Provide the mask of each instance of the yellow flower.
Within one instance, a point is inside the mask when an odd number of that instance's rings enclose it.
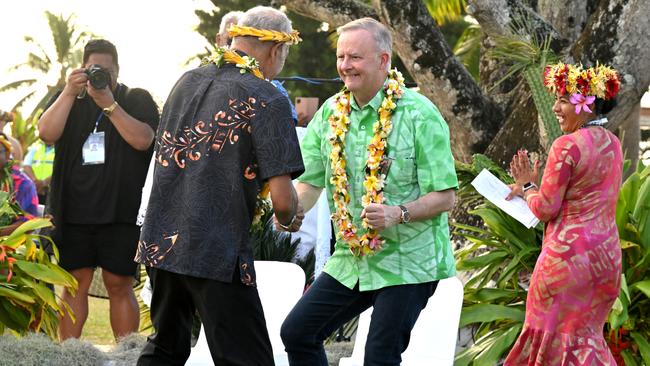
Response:
[[[375,191],[379,189],[380,187],[379,183],[379,179],[375,176],[367,176],[365,182],[364,180],[363,185],[367,191]]]
[[[365,255],[380,249],[382,241],[376,231],[368,229],[367,219],[362,220],[362,225],[367,231],[360,239],[357,234],[357,229],[354,224],[348,208],[350,197],[347,190],[348,185],[347,174],[345,170],[346,163],[343,145],[350,122],[348,112],[350,94],[347,90],[338,94],[335,98],[334,113],[329,117],[330,133],[328,140],[332,147],[330,154],[330,167],[332,171],[330,181],[333,186],[333,191],[332,195],[336,211],[331,217],[338,227],[337,237],[346,242],[354,255]],[[365,193],[361,198],[361,202],[364,207],[373,202],[383,202],[383,193],[379,192],[384,186],[384,176],[379,177],[377,171],[380,163],[384,158],[386,146],[386,140],[392,128],[391,117],[396,105],[394,98],[399,99],[403,92],[403,76],[395,70],[390,70],[389,75],[389,80],[384,90],[384,100],[379,111],[378,121],[373,124],[373,136],[367,148],[368,152],[367,166],[370,170],[363,183]]]

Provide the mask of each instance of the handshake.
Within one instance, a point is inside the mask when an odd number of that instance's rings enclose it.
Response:
[[[302,224],[304,217],[304,211],[302,206],[299,202],[296,212],[289,222],[286,224],[281,223],[275,215],[273,216],[273,220],[276,230],[280,231],[289,232],[297,232],[300,228]]]

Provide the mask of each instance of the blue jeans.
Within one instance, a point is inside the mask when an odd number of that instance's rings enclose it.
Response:
[[[406,350],[410,339],[410,333],[421,311],[435,291],[438,281],[419,284],[393,286],[371,291],[359,291],[358,285],[353,289],[348,288],[326,273],[322,273],[288,315],[281,328],[281,337],[289,357],[290,366],[328,366],[323,341],[338,328],[370,307],[374,306],[365,351],[364,366],[400,365],[402,352]]]

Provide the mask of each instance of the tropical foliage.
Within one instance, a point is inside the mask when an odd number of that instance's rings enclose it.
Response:
[[[11,123],[11,136],[15,138],[21,144],[22,151],[26,153],[29,147],[38,140],[37,134],[38,126],[38,120],[43,111],[41,108],[31,116],[23,119],[23,115],[18,111],[13,112],[13,120]]]
[[[73,277],[54,262],[50,261],[50,256],[43,247],[48,244],[52,249],[54,258],[58,261],[58,251],[49,238],[36,234],[36,230],[52,226],[49,219],[37,218],[25,222],[8,235],[0,237],[0,334],[8,330],[17,335],[24,335],[30,332],[44,332],[53,339],[57,337],[58,317],[65,311],[71,312],[69,306],[63,302],[57,302],[57,296],[52,289],[53,285],[63,286],[73,293],[77,290],[77,282]],[[18,214],[12,205],[9,194],[5,192],[0,192],[0,214],[4,217],[14,217]]]
[[[610,347],[617,358],[618,365],[650,365],[650,227],[650,167],[645,167],[640,161],[636,170],[624,183],[618,198],[616,219],[623,252],[623,258],[622,265],[623,271],[621,292],[610,313],[606,326]]]
[[[26,94],[17,102],[12,111],[18,110],[27,100],[39,94],[39,83],[52,74],[56,75],[56,81],[52,84],[47,85],[47,91],[41,97],[34,110],[27,119],[32,120],[40,109],[44,107],[57,90],[63,88],[68,73],[72,68],[79,67],[82,62],[83,46],[92,34],[82,30],[75,24],[73,14],[66,17],[46,11],[45,13],[52,36],[52,44],[47,46],[30,36],[25,36],[25,42],[31,46],[33,51],[28,54],[26,62],[13,66],[10,70],[25,68],[31,69],[37,73],[35,77],[13,81],[0,87],[0,92],[17,89],[26,89]],[[48,52],[53,47],[54,53]]]
[[[486,227],[455,224],[455,234],[467,239],[469,244],[456,252],[458,271],[471,271],[472,275],[465,286],[464,304],[460,322],[461,327],[472,326],[475,339],[474,345],[456,356],[456,365],[496,365],[501,357],[511,346],[522,328],[525,310],[525,302],[527,293],[526,278],[531,274],[541,247],[542,234],[541,225],[535,228],[527,229],[517,221],[490,203],[483,200],[470,184],[474,177],[485,168],[505,182],[512,183],[512,178],[502,169],[482,155],[475,155],[472,164],[456,163],[457,174],[460,182],[459,197],[463,200],[468,200],[475,208],[469,212],[480,217]]]
[[[470,183],[482,169],[488,169],[506,183],[513,182],[508,174],[484,156],[475,154],[472,164],[457,163],[456,167],[461,184],[458,195],[473,204],[475,208],[469,212],[478,216],[484,225],[471,225],[455,224],[455,234],[464,237],[469,244],[456,252],[458,271],[468,271],[471,275],[465,287],[464,303],[460,323],[461,327],[472,326],[475,344],[457,355],[455,365],[495,365],[510,350],[523,326],[528,280],[540,251],[543,234],[541,224],[534,228],[527,229],[517,221],[490,203],[483,200]],[[636,172],[624,182],[618,201],[617,220],[623,253],[623,283],[619,297],[612,309],[604,331],[611,349],[620,365],[637,365],[650,364],[650,324],[647,319],[650,306],[650,213],[650,168],[640,164]]]

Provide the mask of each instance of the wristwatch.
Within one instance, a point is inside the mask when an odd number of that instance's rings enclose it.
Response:
[[[527,182],[522,186],[523,190],[523,192],[525,192],[531,189],[536,189],[538,188],[536,184],[532,182]]]
[[[118,105],[117,101],[114,101],[109,107],[103,108],[103,112],[106,116],[110,116],[111,114],[115,109]]]
[[[398,205],[401,211],[401,219],[400,223],[409,223],[411,219],[411,217],[410,213],[407,208],[403,205]]]

